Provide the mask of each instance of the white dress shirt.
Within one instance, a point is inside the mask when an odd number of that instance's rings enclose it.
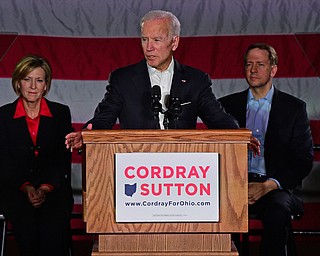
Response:
[[[160,86],[161,90],[161,97],[160,102],[162,105],[163,112],[167,110],[168,108],[169,99],[172,81],[173,76],[174,72],[174,63],[173,58],[168,68],[164,71],[161,72],[154,68],[148,65],[148,70],[152,88],[155,84],[156,85]],[[160,113],[159,117],[160,125],[161,129],[164,129],[163,120],[164,122],[164,114]]]

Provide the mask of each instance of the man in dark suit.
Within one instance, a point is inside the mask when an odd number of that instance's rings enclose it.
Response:
[[[244,57],[244,68],[246,80],[249,86],[247,90],[226,96],[219,100],[226,111],[232,115],[238,120],[240,127],[245,127],[252,130],[253,134],[260,142],[260,154],[249,153],[249,187],[248,191],[249,213],[256,213],[261,219],[264,227],[261,250],[261,255],[270,256],[286,255],[286,243],[291,226],[290,215],[296,213],[303,213],[303,207],[301,199],[295,193],[301,185],[302,179],[311,171],[313,160],[313,143],[307,115],[305,102],[279,90],[273,85],[272,78],[276,75],[278,58],[276,51],[268,44],[258,43],[249,46]]]
[[[196,128],[197,118],[201,118],[208,128],[238,128],[238,124],[233,117],[225,113],[220,104],[216,99],[211,88],[211,80],[208,75],[194,68],[179,64],[173,57],[173,53],[177,49],[180,38],[180,23],[176,16],[169,12],[159,10],[147,13],[142,19],[140,24],[141,30],[141,43],[145,59],[139,63],[116,70],[110,75],[109,84],[104,98],[98,106],[92,119],[86,125],[87,129],[111,129],[118,119],[122,129],[156,129],[160,127],[164,129],[168,128],[187,129]],[[68,148],[80,148],[82,144],[80,133],[71,133],[66,138],[66,144]],[[152,95],[153,89],[155,85],[160,87],[161,94],[160,105],[160,111],[156,112],[152,105],[156,95]]]

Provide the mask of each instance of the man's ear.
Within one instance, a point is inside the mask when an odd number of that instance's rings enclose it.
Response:
[[[277,65],[273,65],[272,68],[271,72],[271,76],[272,78],[275,77],[275,76],[277,72]]]
[[[172,47],[172,51],[175,51],[177,48],[179,43],[180,37],[178,36],[174,36],[173,38]]]

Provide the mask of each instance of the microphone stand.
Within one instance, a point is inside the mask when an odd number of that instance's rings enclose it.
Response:
[[[152,108],[154,115],[154,120],[156,124],[156,128],[159,129],[160,129],[159,116],[159,114],[162,110],[162,104],[158,101],[154,100],[152,104]]]
[[[169,129],[169,127],[168,114],[169,110],[166,111],[162,114],[164,114],[164,118],[163,123],[164,129]]]
[[[173,97],[171,103],[172,101],[172,104],[170,108],[171,113],[173,114],[174,128],[175,129],[179,128],[178,127],[179,114],[183,111],[182,110],[180,100],[178,97]]]
[[[161,94],[160,87],[156,85],[152,89],[152,102],[151,107],[153,112],[155,124],[157,129],[160,129],[159,117],[159,113],[162,112],[162,105],[160,102]]]

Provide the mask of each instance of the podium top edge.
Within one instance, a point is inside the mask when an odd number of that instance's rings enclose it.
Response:
[[[83,140],[84,144],[101,143],[175,143],[249,143],[250,141],[251,131],[247,129],[205,129],[175,130],[162,130],[145,129],[141,130],[90,130],[82,131]]]

